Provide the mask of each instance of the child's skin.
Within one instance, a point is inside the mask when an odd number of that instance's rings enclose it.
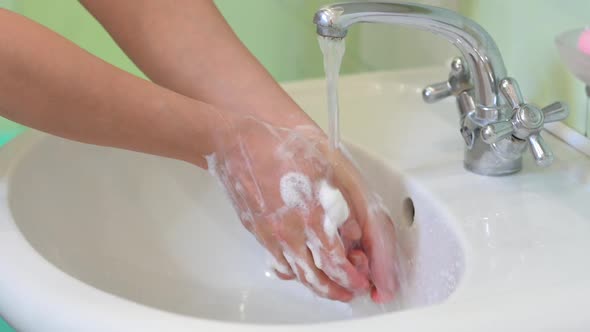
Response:
[[[185,161],[207,169],[207,156],[235,162],[229,171],[223,168],[229,183],[243,182],[241,198],[233,204],[256,210],[253,224],[238,212],[246,226],[269,251],[281,267],[277,274],[286,280],[300,276],[299,280],[321,295],[335,300],[348,301],[355,295],[370,291],[375,302],[387,302],[393,298],[396,285],[394,262],[394,229],[386,213],[375,213],[359,172],[341,153],[328,151],[325,136],[314,123],[281,88],[236,37],[211,0],[179,0],[172,3],[155,0],[82,0],[82,4],[100,21],[125,52],[153,82],[145,81],[118,69],[93,56],[49,30],[17,14],[0,9],[0,51],[0,115],[17,122],[62,137],[82,142],[143,152]],[[324,213],[315,196],[311,197],[308,214],[291,209],[280,215],[275,213],[279,206],[276,193],[283,173],[296,171],[315,181],[326,180],[342,192],[350,208],[350,216],[340,230],[339,241],[334,242],[320,231]],[[321,265],[317,263],[306,244],[313,229],[327,255]],[[312,286],[308,279],[321,280],[322,292]],[[334,271],[345,273],[350,283],[343,283]],[[284,255],[286,247],[292,259],[302,264],[290,264]],[[313,150],[314,158],[302,152],[297,149]],[[297,268],[305,264],[309,278]],[[296,133],[297,141],[285,139]],[[251,168],[245,169],[247,159]]]

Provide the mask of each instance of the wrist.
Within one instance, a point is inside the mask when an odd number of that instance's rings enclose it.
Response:
[[[289,99],[282,102],[265,105],[262,107],[253,109],[253,108],[240,109],[235,111],[245,116],[249,115],[268,123],[276,127],[289,128],[308,126],[319,128],[315,122],[292,100]]]
[[[159,120],[152,124],[153,128],[146,136],[153,136],[162,152],[150,151],[152,153],[188,162],[201,168],[207,168],[206,157],[218,151],[220,143],[230,137],[233,118],[229,112],[215,107],[209,104],[176,94],[169,94],[154,104],[162,104],[166,112],[162,112]]]

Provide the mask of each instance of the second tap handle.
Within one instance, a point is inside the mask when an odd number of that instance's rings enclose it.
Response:
[[[496,123],[489,124],[482,128],[481,133],[481,137],[484,142],[488,144],[492,144],[497,142],[513,134],[514,130],[513,125],[511,121],[504,120]]]
[[[423,91],[423,100],[427,103],[434,103],[440,100],[452,95],[452,90],[449,83],[445,81],[445,82],[436,83],[427,87]]]
[[[501,80],[499,86],[500,90],[504,97],[510,105],[512,109],[516,109],[522,104],[524,103],[524,99],[522,95],[517,81],[512,78],[506,78]]]

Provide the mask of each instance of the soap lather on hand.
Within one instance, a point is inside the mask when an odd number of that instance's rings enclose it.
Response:
[[[278,127],[252,117],[246,117],[231,123],[231,135],[219,138],[215,152],[208,157],[209,169],[220,181],[233,204],[243,224],[272,255],[276,274],[283,279],[297,279],[320,296],[341,301],[349,301],[354,297],[370,292],[374,302],[389,302],[396,292],[396,266],[395,237],[393,225],[386,211],[375,200],[375,196],[367,189],[360,173],[342,153],[330,149],[325,135],[317,126]]]

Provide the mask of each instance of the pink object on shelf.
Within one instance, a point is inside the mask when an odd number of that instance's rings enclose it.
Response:
[[[590,28],[579,28],[563,32],[556,37],[556,44],[560,55],[563,61],[571,72],[588,86],[590,86]]]
[[[578,49],[585,54],[590,56],[590,29],[584,29],[581,33],[579,37],[578,44]]]

